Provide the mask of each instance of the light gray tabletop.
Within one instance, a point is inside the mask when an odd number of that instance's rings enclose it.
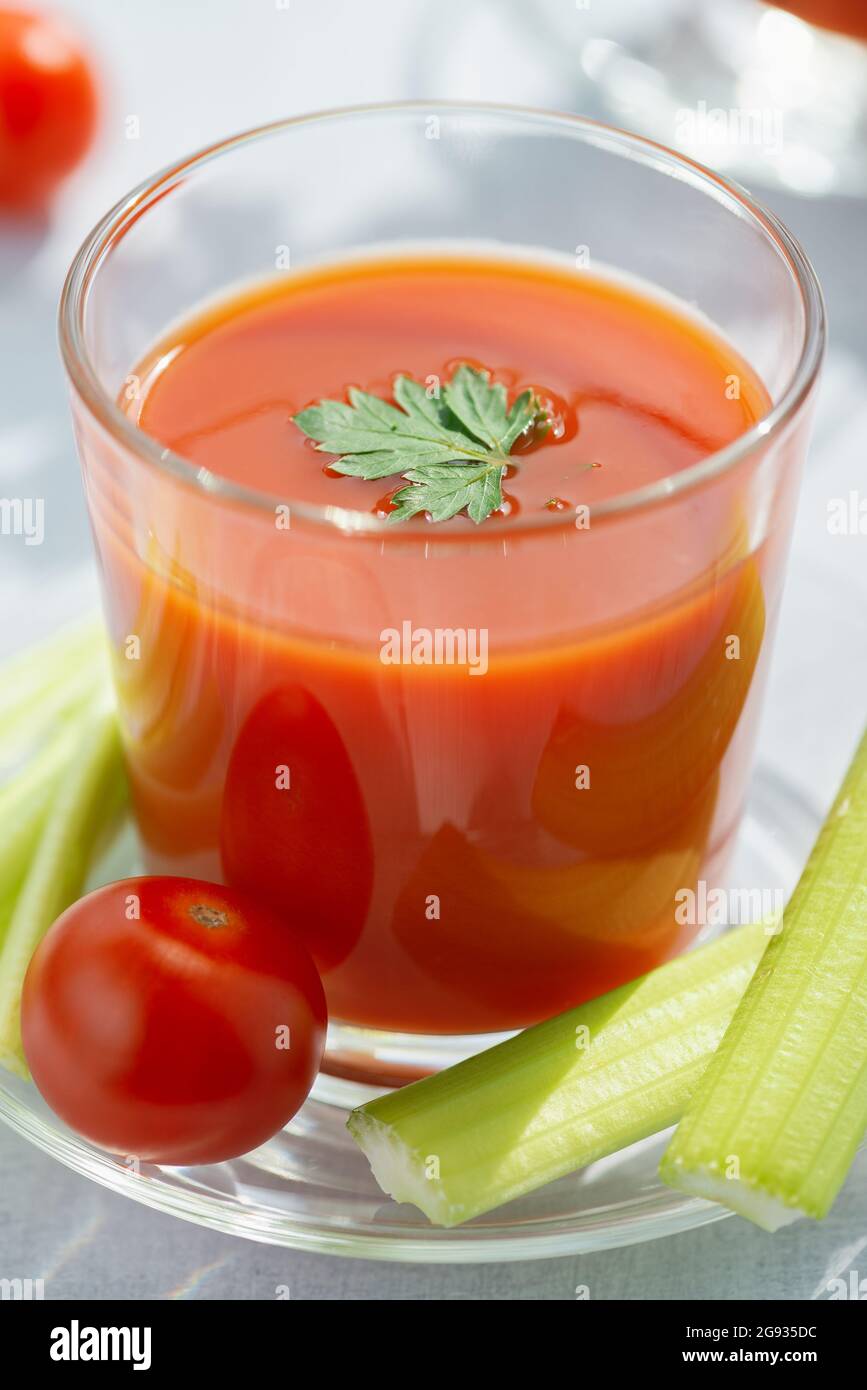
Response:
[[[431,5],[394,0],[227,0],[143,7],[135,0],[70,0],[53,8],[69,11],[90,30],[109,85],[100,146],[45,228],[0,229],[0,337],[5,365],[0,382],[0,492],[46,498],[46,544],[40,547],[0,546],[0,657],[96,602],[86,522],[55,342],[55,306],[66,265],[89,225],[126,189],[160,166],[222,134],[307,108],[424,94],[418,34]],[[850,1183],[824,1226],[796,1225],[772,1238],[734,1219],[655,1243],[587,1256],[516,1265],[411,1267],[302,1255],[221,1236],[135,1205],[72,1174],[6,1130],[0,1128],[0,1277],[45,1278],[46,1297],[111,1298],[272,1299],[282,1284],[298,1299],[574,1299],[578,1289],[593,1299],[823,1299],[855,1269],[867,1274],[867,1184]],[[826,520],[827,499],[867,488],[867,294],[862,263],[867,240],[867,205],[840,199],[805,200],[769,194],[768,200],[801,238],[816,264],[829,303],[833,348],[819,406],[815,442],[803,491],[761,740],[760,756],[788,768],[791,779],[820,811],[827,805],[860,731],[867,692],[867,538],[829,538]],[[469,80],[465,67],[437,82],[437,95],[539,100],[538,80],[524,91],[514,62],[504,75],[485,57]],[[436,0],[440,26],[458,5],[489,25],[491,8],[484,0]],[[129,115],[139,116],[139,139],[126,139]],[[835,623],[828,625],[828,591],[838,595]],[[821,709],[815,699],[816,670],[823,672]]]

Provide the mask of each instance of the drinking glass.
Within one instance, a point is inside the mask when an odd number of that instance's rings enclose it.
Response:
[[[650,141],[576,117],[471,104],[418,103],[322,112],[243,133],[182,161],[137,188],[102,219],[76,255],[62,296],[60,333],[101,582],[137,826],[147,870],[221,879],[227,818],[242,811],[265,839],[274,832],[249,781],[233,806],[239,744],[252,736],[294,773],[296,839],[266,848],[262,891],[302,930],[310,910],[322,915],[319,958],[331,1013],[326,1071],[383,1085],[424,1073],[646,969],[686,947],[703,925],[677,913],[678,894],[723,882],[743,810],[824,335],[822,296],[806,256],[780,222],[727,180]],[[772,401],[765,417],[732,444],[674,475],[594,505],[587,525],[570,512],[395,527],[373,514],[263,492],[198,467],[140,431],[128,403],[145,388],[134,368],[172,325],[249,282],[364,253],[479,252],[556,259],[575,268],[637,277],[705,318],[759,374]],[[409,623],[430,630],[485,631],[490,659],[484,677],[380,662],[383,632]],[[495,754],[467,739],[468,715],[499,730]],[[577,766],[590,768],[591,789],[576,789]]]

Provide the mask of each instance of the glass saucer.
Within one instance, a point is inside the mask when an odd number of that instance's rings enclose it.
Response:
[[[321,1077],[307,1103],[284,1131],[244,1159],[196,1168],[165,1168],[143,1165],[139,1173],[70,1132],[45,1105],[33,1084],[0,1071],[0,1117],[18,1133],[77,1172],[146,1205],[220,1231],[291,1248],[372,1259],[418,1262],[491,1262],[561,1256],[631,1244],[694,1228],[729,1215],[724,1209],[666,1188],[656,1177],[667,1135],[655,1136],[454,1230],[434,1229],[414,1207],[390,1202],[375,1184],[366,1161],[345,1130],[346,1111],[374,1093],[368,1088],[336,1078]],[[821,815],[777,769],[764,764],[756,772],[728,886],[793,888],[814,839]],[[101,866],[96,883],[135,872],[136,849],[131,830]]]

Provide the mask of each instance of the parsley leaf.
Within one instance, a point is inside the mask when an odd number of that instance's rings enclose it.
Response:
[[[339,456],[331,466],[338,473],[372,480],[400,474],[411,485],[395,492],[389,521],[401,521],[426,511],[434,521],[447,520],[463,510],[478,524],[503,504],[502,482],[509,454],[517,439],[532,425],[544,419],[538,402],[530,391],[524,391],[509,408],[505,386],[490,383],[490,373],[461,364],[438,397],[431,397],[421,384],[406,376],[397,376],[393,390],[397,406],[355,388],[348,390],[349,403],[325,400],[293,416],[294,423],[323,451]]]
[[[475,370],[467,366],[460,366],[442,390],[446,405],[467,431],[486,444],[490,450],[506,456],[520,435],[534,420],[538,412],[538,403],[534,400],[530,391],[523,392],[508,411],[506,389],[502,384],[489,385],[489,373]]]
[[[388,519],[395,521],[405,520],[421,512],[428,512],[434,522],[449,519],[465,508],[473,521],[479,523],[502,504],[502,480],[504,465],[498,463],[474,465],[453,463],[408,470],[403,476],[413,485],[399,490],[392,499],[396,506]]]

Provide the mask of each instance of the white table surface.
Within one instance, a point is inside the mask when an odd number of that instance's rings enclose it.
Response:
[[[0,657],[43,634],[97,601],[88,532],[55,341],[56,302],[67,264],[89,226],[126,189],[175,157],[226,133],[297,111],[361,101],[424,96],[424,33],[433,13],[441,26],[470,8],[489,30],[493,6],[478,0],[231,0],[150,0],[67,0],[53,8],[70,14],[89,31],[109,84],[99,146],[45,227],[0,232],[0,494],[45,497],[47,538],[41,547],[24,547],[16,537],[0,539]],[[138,1206],[74,1175],[0,1128],[0,1277],[44,1277],[47,1298],[187,1298],[272,1299],[281,1284],[297,1299],[573,1299],[582,1285],[593,1299],[826,1299],[829,1281],[867,1266],[867,1191],[848,1186],[824,1226],[797,1225],[771,1238],[735,1219],[656,1243],[582,1257],[518,1265],[412,1267],[302,1255],[221,1236]],[[827,805],[860,731],[867,699],[867,537],[830,537],[826,525],[827,500],[857,489],[867,496],[867,288],[864,277],[867,205],[840,199],[807,201],[772,194],[767,199],[802,239],[824,283],[832,326],[832,350],[802,497],[760,748],[820,807]],[[480,45],[479,67],[459,66],[437,84],[437,95],[545,102],[544,73],[537,64],[524,73],[512,54]],[[844,595],[839,623],[827,623],[827,592]],[[819,667],[824,675],[822,709],[816,709],[814,678]],[[126,117],[139,116],[140,139],[126,139]]]

